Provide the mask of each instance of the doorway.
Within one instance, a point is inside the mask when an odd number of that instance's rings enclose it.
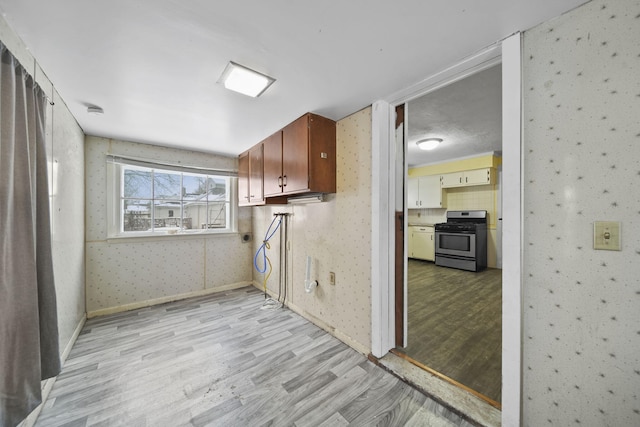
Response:
[[[502,280],[500,259],[501,245],[497,231],[500,220],[498,168],[500,164],[502,146],[501,65],[495,64],[405,103],[404,148],[409,187],[406,215],[408,228],[405,232],[408,249],[404,256],[407,274],[405,287],[406,311],[402,317],[407,319],[406,342],[396,348],[404,356],[451,382],[473,390],[493,406],[500,407],[501,393],[501,302]],[[482,210],[487,212],[488,222],[488,268],[478,272],[471,272],[435,265],[433,224],[445,222],[447,210]],[[446,188],[442,178],[461,173],[470,174],[487,169],[487,182],[480,181],[477,186],[466,183]],[[419,149],[417,142],[435,139],[441,142],[436,148],[427,151]],[[423,246],[424,236],[431,236],[431,248]],[[415,185],[419,186],[420,200],[415,202]]]
[[[521,57],[522,49],[520,32],[509,37],[414,85],[375,102],[372,107],[372,287],[371,297],[372,317],[371,355],[381,359],[395,346],[395,317],[394,268],[395,256],[394,247],[391,243],[395,232],[394,219],[396,211],[403,208],[396,203],[399,198],[398,180],[392,168],[397,155],[397,146],[392,143],[395,132],[393,125],[395,118],[394,107],[478,70],[502,62],[503,113],[503,144],[502,227],[503,231],[502,280],[502,405],[501,416],[503,425],[518,425],[521,421],[522,387],[522,219],[521,120],[522,112],[521,89],[522,73]],[[440,393],[436,386],[429,386],[428,392],[432,394]],[[473,411],[469,405],[461,404],[460,411]]]

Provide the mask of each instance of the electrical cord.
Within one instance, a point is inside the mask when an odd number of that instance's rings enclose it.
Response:
[[[288,258],[287,253],[288,231],[288,218],[289,217],[285,216],[284,221],[285,221],[283,235],[284,233],[284,240],[285,244],[283,245],[282,250],[283,255],[280,256],[284,258],[284,266],[283,271],[285,271],[283,285],[284,289],[282,302],[283,306],[286,301],[287,291],[288,279],[287,281],[288,275]]]
[[[267,253],[270,248],[269,240],[273,237],[280,227],[282,222],[282,214],[275,214],[275,215],[265,234],[265,237],[262,244],[257,251],[254,257],[254,266],[259,273],[263,274],[268,273],[264,276],[263,283],[263,290],[265,298],[265,303],[263,304],[263,308],[281,308],[281,303],[267,298],[267,283],[272,271],[272,265]],[[262,259],[262,268],[257,264],[260,258]]]

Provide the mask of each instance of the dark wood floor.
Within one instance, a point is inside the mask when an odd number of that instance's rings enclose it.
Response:
[[[262,309],[263,295],[252,287],[88,320],[52,390],[36,425],[41,426],[308,426],[472,426],[469,423],[369,361],[364,356],[287,309]]]
[[[477,273],[437,266],[431,262],[410,259],[408,269],[408,346],[401,350],[412,358],[434,370],[449,377],[497,402],[501,402],[501,269],[489,269]]]

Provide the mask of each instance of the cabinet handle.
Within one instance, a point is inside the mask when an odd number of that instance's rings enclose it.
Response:
[[[420,200],[419,205],[422,206],[422,201],[421,202]]]
[[[465,183],[468,183],[468,177],[465,177]]]
[[[462,183],[462,177],[459,178],[459,183]]]
[[[283,180],[283,186],[282,184],[283,188],[285,186],[287,186],[287,177],[288,176],[284,175]]]
[[[282,184],[283,182],[282,176],[279,176],[278,179],[278,185],[281,189],[283,186]]]

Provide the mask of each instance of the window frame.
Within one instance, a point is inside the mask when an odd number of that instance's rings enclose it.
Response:
[[[221,170],[163,163],[107,154],[107,239],[117,238],[176,237],[214,235],[237,233],[238,212],[237,193],[237,171]],[[178,228],[144,231],[124,231],[124,220],[123,201],[130,198],[125,197],[123,180],[124,172],[128,167],[134,169],[156,170],[161,173],[173,173],[181,175],[181,187],[184,175],[223,178],[226,182],[225,203],[226,226],[218,228],[200,227],[185,230],[182,226]],[[155,203],[164,199],[154,197],[153,190],[154,184],[152,180],[151,185],[152,191],[151,198],[139,198],[150,201],[151,221],[154,220]],[[180,198],[179,216],[173,216],[180,219],[181,224],[184,217],[184,194]],[[208,215],[209,208],[207,199],[206,215]]]

